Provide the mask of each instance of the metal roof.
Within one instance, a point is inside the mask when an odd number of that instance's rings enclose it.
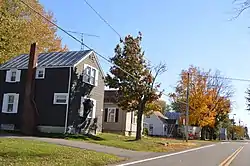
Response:
[[[72,66],[78,62],[83,58],[91,53],[91,50],[86,50],[84,51],[76,51],[60,52],[42,53],[38,55],[38,67],[53,67],[68,66]],[[28,68],[28,62],[29,54],[22,54],[12,59],[1,65],[0,66],[0,70],[3,69],[10,69],[15,68],[19,69],[24,68]]]
[[[182,113],[176,112],[166,112],[165,115],[168,119],[179,119],[181,117]]]

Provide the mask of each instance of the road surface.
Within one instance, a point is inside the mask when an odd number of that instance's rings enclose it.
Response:
[[[240,142],[223,142],[203,147],[185,151],[169,154],[164,154],[160,156],[138,160],[120,164],[117,166],[230,166],[250,166],[250,142],[242,141]]]

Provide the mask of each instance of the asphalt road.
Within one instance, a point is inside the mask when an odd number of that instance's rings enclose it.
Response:
[[[230,166],[250,166],[250,142],[246,142],[242,141],[243,142],[230,142],[216,143],[216,144],[198,149],[181,152],[179,152],[172,154],[165,154],[161,156],[154,157],[130,162],[121,164],[118,166],[175,166]]]

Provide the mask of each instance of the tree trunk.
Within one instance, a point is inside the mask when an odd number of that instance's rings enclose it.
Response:
[[[137,125],[136,136],[136,140],[141,140],[142,132],[141,133],[142,129],[142,118],[145,107],[145,103],[147,103],[143,101],[140,105],[138,110],[137,119]]]
[[[141,124],[142,120],[143,110],[138,110],[137,121],[137,127],[136,136],[136,140],[141,140],[141,137],[142,133],[141,132],[142,128]]]
[[[209,130],[210,128],[209,135],[209,139],[210,141],[213,140],[214,134],[214,129],[210,127]]]
[[[206,135],[205,131],[205,127],[202,127],[201,132],[201,140],[205,140],[205,133]]]

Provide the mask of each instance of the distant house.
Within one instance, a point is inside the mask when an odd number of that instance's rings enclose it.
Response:
[[[219,137],[220,140],[227,140],[228,139],[227,130],[226,128],[220,128]]]
[[[175,126],[176,120],[173,120],[169,119],[160,112],[156,111],[149,115],[144,118],[144,128],[147,128],[148,130],[148,134],[152,136],[162,136],[166,137],[171,136],[172,133]]]
[[[137,117],[135,111],[133,112],[127,112],[118,107],[117,103],[117,99],[116,94],[117,94],[117,90],[105,90],[104,97],[104,106],[103,123],[102,128],[103,126],[103,132],[110,132],[115,133],[122,134],[127,136],[130,135],[134,136],[136,134],[137,124]]]
[[[183,137],[185,135],[186,127],[183,125],[185,121],[183,121],[185,116],[184,115],[183,113],[175,112],[166,112],[165,115],[168,119],[176,122],[176,125],[172,124],[172,126],[174,126],[172,133],[172,136],[175,137]],[[196,139],[200,137],[201,132],[201,128],[197,126],[188,126],[188,131],[190,140],[191,139]]]
[[[63,133],[67,131],[67,127],[76,122],[82,114],[83,108],[82,103],[84,99],[89,98],[93,101],[94,105],[93,111],[88,116],[89,124],[94,123],[97,125],[96,131],[101,133],[102,127],[102,120],[104,92],[104,74],[97,58],[94,52],[90,50],[84,51],[75,51],[63,52],[43,53],[38,55],[38,59],[35,78],[35,94],[34,98],[39,115],[38,122],[40,131],[45,132],[50,132]],[[11,130],[20,129],[21,123],[21,115],[23,110],[24,96],[24,91],[27,73],[29,55],[24,54],[14,58],[3,64],[0,67],[0,119],[1,128]]]

